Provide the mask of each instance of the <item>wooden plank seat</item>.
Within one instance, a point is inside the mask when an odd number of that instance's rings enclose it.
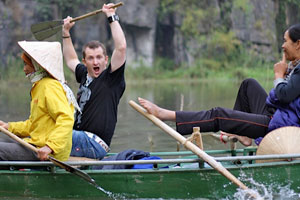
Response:
[[[70,156],[68,160],[66,161],[73,161],[71,162],[76,161],[99,161],[97,159],[93,159],[84,157],[76,157]]]

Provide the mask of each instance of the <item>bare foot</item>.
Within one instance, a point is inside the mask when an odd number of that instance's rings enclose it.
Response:
[[[176,117],[175,111],[168,110],[164,109],[149,101],[145,99],[138,97],[138,100],[141,106],[143,106],[147,111],[149,113],[153,115],[162,120],[167,121],[175,121]]]
[[[237,138],[239,142],[245,146],[251,146],[252,144],[252,139],[245,136],[241,136],[233,134],[228,133],[221,131],[220,131],[221,133],[228,136],[229,137],[233,137]]]
[[[138,97],[138,100],[141,106],[142,106],[146,109],[148,113],[152,114],[157,117],[160,118],[160,114],[159,116],[160,110],[161,108],[156,105],[153,103],[145,99]]]

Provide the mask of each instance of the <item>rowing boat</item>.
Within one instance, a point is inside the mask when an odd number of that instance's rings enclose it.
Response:
[[[96,187],[56,166],[51,162],[0,161],[0,172],[1,176],[0,181],[0,197],[61,198],[107,198],[108,196],[118,199],[157,198],[170,199],[194,199],[198,198],[219,199],[231,196],[237,191],[237,187],[215,170],[189,151],[181,151],[177,152],[157,152],[151,153],[151,156],[157,156],[162,159],[146,160],[102,161],[69,161],[68,164],[78,167],[82,170],[90,175],[103,190]],[[300,154],[255,155],[256,148],[244,148],[246,149],[224,150],[210,150],[205,152],[214,157],[214,158],[234,175],[242,179],[246,177],[254,180],[258,183],[269,186],[273,185],[278,186],[288,186],[297,193],[300,193],[300,159]],[[147,169],[135,169],[93,170],[91,166],[104,165],[136,165],[139,164],[151,164],[152,167]],[[280,159],[283,161],[258,163],[257,160],[269,160]],[[252,184],[245,184],[251,189]]]

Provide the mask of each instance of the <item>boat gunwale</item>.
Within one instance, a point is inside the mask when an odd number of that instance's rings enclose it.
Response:
[[[190,163],[202,163],[205,161],[200,158],[175,158],[171,159],[164,159],[142,160],[127,160],[105,161],[70,161],[65,163],[75,166],[78,165],[83,166],[87,166],[110,165],[124,165],[147,164],[167,164]],[[300,154],[274,154],[272,155],[262,155],[240,156],[230,156],[216,157],[212,157],[218,162],[226,162],[233,161],[231,162],[240,161],[246,161],[265,160],[284,159],[288,159],[288,161],[280,161],[282,162],[289,163],[297,161],[293,159],[300,158]],[[0,161],[0,166],[38,166],[56,166],[52,162],[48,161]],[[261,165],[262,163],[258,163]],[[271,162],[274,163],[276,162]],[[252,165],[254,164],[249,164]]]
[[[204,168],[195,167],[191,168],[189,167],[167,168],[159,168],[137,169],[117,169],[101,170],[85,169],[84,171],[90,175],[92,176],[98,174],[128,174],[126,175],[135,174],[149,174],[172,173],[177,173],[192,172],[190,173],[208,171],[219,173],[214,169],[209,166]],[[274,166],[278,167],[282,166],[283,167],[285,166],[300,165],[300,160],[296,160],[298,161],[286,162],[271,162],[261,163],[257,164],[257,163],[252,164],[246,163],[248,164],[237,165],[233,164],[231,165],[225,166],[226,169],[231,170],[255,169],[256,168],[274,167]],[[43,171],[31,170],[27,171],[11,170],[0,170],[0,174],[4,174],[33,175],[54,174],[59,175],[68,175],[73,176],[70,173],[62,169],[57,169],[53,171]]]

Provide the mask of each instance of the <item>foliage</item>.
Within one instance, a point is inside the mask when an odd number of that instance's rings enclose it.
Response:
[[[235,59],[225,62],[221,62],[214,59],[202,58],[196,60],[194,65],[187,67],[183,65],[175,69],[171,67],[174,65],[173,60],[162,58],[157,58],[153,68],[144,66],[139,66],[134,68],[130,66],[126,66],[126,81],[153,79],[151,80],[172,79],[184,80],[189,79],[210,79],[219,78],[231,80],[241,80],[248,77],[252,77],[257,79],[264,80],[273,78],[273,71],[272,69],[273,63],[266,62],[253,53],[249,53],[242,49],[240,49],[240,55]],[[9,57],[8,62],[9,68],[5,69],[0,66],[0,81],[13,80],[17,82],[25,80],[23,69],[23,61],[19,58]],[[70,83],[76,83],[73,73],[64,66],[66,80]],[[75,84],[74,92],[77,89],[77,85]]]
[[[206,0],[202,1],[194,0],[181,1],[177,0],[160,0],[161,13],[160,18],[164,17],[174,12],[182,18],[182,22],[180,27],[178,27],[185,39],[190,38],[190,42],[187,48],[191,48],[190,52],[193,56],[202,60],[201,65],[207,66],[207,69],[218,70],[225,68],[234,60],[240,56],[240,51],[244,48],[241,41],[235,36],[234,32],[230,30],[230,16],[228,16],[232,9],[240,10],[247,18],[252,12],[253,6],[249,0],[238,0],[218,1],[220,10],[214,5],[213,1]],[[198,75],[208,74],[203,70],[192,70],[192,74]],[[196,61],[195,65],[197,65]]]
[[[159,57],[155,59],[154,65],[156,69],[161,70],[166,70],[166,71],[174,69],[175,64],[174,61],[166,58],[164,58]]]
[[[212,59],[216,59],[222,61],[230,60],[235,59],[239,52],[239,48],[241,48],[241,44],[240,40],[237,39],[232,31],[226,32],[218,31],[214,31],[210,36],[209,38],[202,42],[205,43],[207,47],[204,52],[204,57]]]
[[[174,70],[174,61],[166,58],[157,57],[159,58],[156,58],[154,63],[152,67],[147,66],[142,63],[138,64],[140,65],[134,68],[133,67],[129,67],[126,69],[126,73],[128,77],[142,77],[142,79],[155,79],[164,78],[168,77],[168,74],[172,74]]]
[[[240,9],[247,15],[251,13],[253,9],[253,5],[250,2],[250,0],[233,0],[233,8],[236,9]]]
[[[181,17],[182,17],[182,21],[181,25],[180,30],[186,37],[194,38],[202,32],[206,32],[206,30],[212,29],[219,25],[216,22],[217,15],[217,11],[212,1],[208,0],[201,0],[203,1],[195,0],[188,0],[184,1],[176,0],[161,0],[160,3],[160,18],[164,17],[171,13],[175,13]]]
[[[278,15],[276,17],[276,28],[278,44],[278,50],[283,42],[282,32],[283,34],[286,28],[286,17],[285,6],[285,2],[281,1],[279,1],[278,11]]]
[[[285,2],[293,4],[298,7],[300,7],[300,0],[282,0],[280,1],[285,1]]]
[[[58,13],[68,15],[78,11],[81,7],[83,5],[83,1],[79,0],[35,0],[38,4],[37,9],[38,17],[42,19],[43,21],[50,20],[54,17],[53,14],[53,7],[55,6],[59,9]],[[99,2],[99,0],[85,0],[84,3],[86,5],[90,4],[91,5],[97,5]],[[65,17],[67,16],[62,16]]]
[[[300,9],[300,0],[280,0],[276,3],[278,3],[278,9],[276,17],[276,28],[278,44],[278,49],[280,49],[283,41],[283,37],[282,36],[288,26],[292,25],[294,23],[299,23],[299,18],[300,16],[297,11]],[[290,11],[289,7],[290,8],[294,8],[292,9],[296,11],[296,13],[293,13],[293,20],[292,18],[287,16],[287,11]]]
[[[8,56],[7,61],[7,67],[5,66],[1,66],[0,64],[0,80],[3,79],[7,80],[10,79],[14,79],[17,77],[24,77],[23,66],[23,62],[20,58],[16,58],[12,56]]]
[[[173,62],[163,58],[158,58],[160,61],[155,64],[153,68],[143,66],[134,68],[130,66],[127,66],[126,73],[126,80],[139,80],[152,79],[156,80],[167,79],[206,79],[219,78],[233,80],[242,80],[248,77],[264,80],[269,80],[273,78],[273,72],[272,67],[274,63],[268,62],[265,61],[253,52],[246,51],[244,48],[239,49],[239,54],[233,59],[224,61],[224,60],[219,61],[213,58],[200,58],[196,60],[192,66],[187,67],[183,65],[175,69],[169,66],[167,70],[165,66]]]

